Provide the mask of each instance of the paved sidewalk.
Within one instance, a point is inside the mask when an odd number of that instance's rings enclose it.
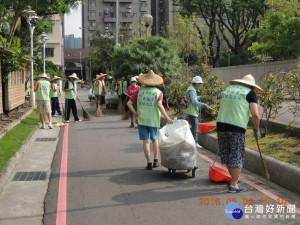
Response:
[[[44,129],[36,129],[30,139],[21,156],[11,162],[11,167],[15,166],[7,178],[7,182],[0,194],[0,225],[38,225],[43,224],[44,204],[44,200],[48,187],[49,175],[50,177],[52,160],[57,146],[60,128],[55,126],[53,130],[48,128]],[[62,116],[53,117],[53,123],[61,122]],[[20,174],[22,175],[17,179],[25,181],[14,181],[15,175]],[[48,140],[42,138],[53,138]]]

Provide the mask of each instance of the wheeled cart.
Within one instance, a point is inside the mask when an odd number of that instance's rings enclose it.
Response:
[[[197,155],[196,146],[195,141],[191,132],[187,121],[174,119],[174,124],[168,124],[159,130],[159,146],[161,158],[161,163],[164,167],[168,168],[169,173],[174,177],[176,171],[181,170],[186,170],[188,173],[192,171],[192,177],[195,177],[195,173],[198,168],[196,165]]]

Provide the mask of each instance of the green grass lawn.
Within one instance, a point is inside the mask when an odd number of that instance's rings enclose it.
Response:
[[[0,171],[2,172],[7,163],[14,154],[19,150],[23,143],[29,135],[34,129],[37,125],[39,121],[39,114],[38,114],[35,109],[34,111],[17,125],[5,134],[0,141]]]
[[[289,136],[288,134],[269,131],[269,133],[263,138],[259,139],[259,142],[262,153],[269,156],[277,159],[291,164],[295,166],[300,167],[300,140],[299,136],[297,137]],[[253,131],[251,127],[249,127],[246,132],[246,146],[253,150],[258,151],[258,149],[255,138],[253,136]],[[176,115],[173,109],[167,110],[167,112],[172,119],[176,116],[181,119],[181,115]],[[216,130],[214,130],[209,133],[217,136]],[[208,123],[216,124],[216,121],[209,121]],[[203,120],[202,123],[207,122]]]

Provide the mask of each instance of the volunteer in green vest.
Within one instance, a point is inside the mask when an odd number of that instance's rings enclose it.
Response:
[[[244,164],[245,152],[245,134],[249,118],[249,112],[251,113],[254,130],[254,137],[259,139],[259,116],[256,93],[262,93],[262,89],[255,84],[255,80],[251,74],[245,76],[241,79],[237,79],[230,81],[230,85],[222,92],[222,97],[219,111],[217,119],[217,130],[219,150],[222,164],[226,164],[229,172],[232,178],[231,182],[228,186],[228,192],[233,193],[242,192],[247,189],[238,184],[238,180]]]
[[[128,87],[128,84],[126,80],[125,76],[122,76],[120,81],[117,82],[117,86],[115,90],[116,90],[119,96],[120,99],[121,97],[122,104],[125,108],[125,110],[127,113],[128,109],[126,102],[126,98],[128,93],[127,91]]]
[[[200,76],[196,76],[192,78],[191,84],[186,91],[186,95],[189,103],[187,108],[183,110],[183,119],[188,118],[191,125],[191,131],[195,140],[196,146],[196,147],[201,148],[203,147],[198,144],[198,130],[199,122],[198,118],[199,114],[199,107],[207,107],[207,105],[203,103],[200,102],[201,96],[197,96],[197,89],[203,84],[203,80]]]
[[[100,99],[99,92],[100,94],[99,84],[98,86],[99,82],[100,75],[96,74],[96,76],[95,80],[93,84],[93,88],[92,92],[94,93],[96,102],[96,109],[97,111],[98,107]]]
[[[79,79],[75,73],[74,73],[67,78],[69,78],[66,82],[64,87],[65,97],[65,122],[68,123],[69,123],[70,115],[70,111],[72,108],[72,113],[76,122],[80,122],[81,121],[78,116],[77,113],[77,109],[75,100],[77,97],[78,101],[79,99],[77,95],[77,90],[76,85],[74,81],[77,79]]]
[[[50,93],[51,100],[52,116],[54,116],[56,111],[59,115],[63,115],[62,114],[59,104],[60,88],[58,82],[61,78],[55,75],[51,82],[51,86]]]
[[[151,170],[154,168],[159,166],[158,159],[158,131],[160,126],[160,122],[161,114],[162,113],[168,123],[171,124],[174,122],[170,119],[166,112],[162,103],[163,94],[156,86],[163,84],[163,78],[156,74],[151,70],[147,74],[143,74],[139,76],[139,81],[143,86],[136,92],[130,96],[130,99],[127,104],[130,109],[134,115],[138,120],[139,137],[143,142],[143,148],[147,163],[146,169]],[[152,165],[150,154],[150,139],[152,139],[154,160]],[[137,96],[137,113],[133,106],[133,100]]]
[[[44,107],[46,110],[49,122],[48,128],[53,129],[51,113],[50,96],[50,87],[51,85],[49,81],[52,79],[48,78],[47,74],[43,73],[42,75],[37,76],[37,80],[34,87],[34,91],[36,92],[37,110],[38,114],[39,112],[40,117],[41,125],[42,123],[41,129],[45,129],[45,123],[43,115],[44,111]]]
[[[98,86],[99,90],[99,92],[100,100],[99,98],[101,110],[104,108],[102,107],[105,103],[105,95],[108,91],[107,90],[106,84],[105,84],[104,80],[107,75],[107,74],[100,73]]]

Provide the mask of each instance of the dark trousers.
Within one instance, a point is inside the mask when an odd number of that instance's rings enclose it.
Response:
[[[52,97],[51,100],[51,104],[52,116],[55,115],[56,110],[59,115],[63,114],[62,113],[59,105],[59,98],[57,97]]]
[[[79,118],[77,114],[77,109],[75,99],[66,99],[65,102],[65,107],[66,111],[65,109],[66,114],[65,116],[65,120],[69,120],[70,118],[70,111],[72,108],[72,113],[74,117],[75,121],[79,120]]]

